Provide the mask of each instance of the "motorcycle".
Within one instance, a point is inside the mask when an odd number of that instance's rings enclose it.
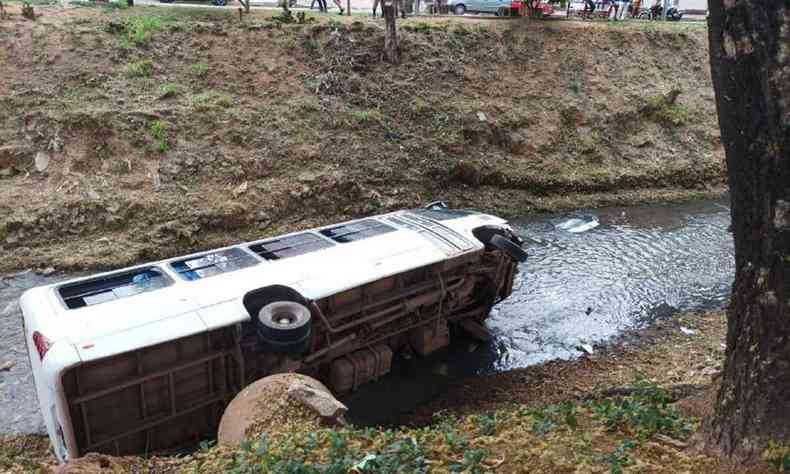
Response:
[[[639,13],[638,18],[648,20],[658,20],[663,18],[663,6],[657,5],[652,7],[648,10],[644,10]],[[679,21],[682,19],[683,13],[675,7],[671,7],[667,9],[666,18],[669,21]]]

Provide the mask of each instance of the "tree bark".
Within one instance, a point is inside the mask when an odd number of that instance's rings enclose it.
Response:
[[[400,60],[396,26],[396,14],[394,2],[393,0],[384,0],[382,3],[382,9],[386,25],[384,51],[384,60],[392,64],[398,64]]]
[[[769,440],[790,446],[790,5],[787,0],[710,0],[709,38],[712,74],[716,95],[720,129],[727,160],[732,206],[732,224],[735,246],[736,270],[732,302],[728,311],[727,347],[724,366],[713,418],[705,424],[706,442],[709,449],[735,461],[749,461],[759,457]]]

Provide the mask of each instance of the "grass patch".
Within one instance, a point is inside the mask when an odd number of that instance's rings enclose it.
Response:
[[[159,120],[154,120],[149,127],[149,132],[156,145],[156,149],[161,153],[164,153],[168,151],[170,146],[169,141],[168,131],[165,123]]]
[[[162,29],[162,21],[156,16],[147,16],[136,16],[128,18],[121,27],[110,25],[111,31],[117,35],[117,46],[124,49],[147,46],[153,37],[153,33]]]
[[[677,127],[685,125],[691,120],[691,114],[687,108],[676,101],[681,92],[678,90],[673,90],[666,94],[648,97],[645,104],[640,111],[653,120],[664,125]]]
[[[192,106],[199,111],[207,111],[216,108],[228,109],[234,105],[234,98],[230,94],[213,91],[209,91],[204,93],[199,94],[192,97]]]
[[[119,1],[114,1],[98,3],[94,0],[73,0],[69,2],[69,6],[73,6],[85,8],[101,8],[105,10],[116,10],[125,9],[129,8],[129,7],[125,0]]]
[[[144,78],[151,77],[154,71],[154,66],[152,61],[148,59],[144,59],[136,62],[130,63],[125,67],[125,72],[128,77],[137,78]]]
[[[209,66],[205,63],[195,63],[190,66],[190,71],[193,76],[200,79],[204,79],[208,76]]]

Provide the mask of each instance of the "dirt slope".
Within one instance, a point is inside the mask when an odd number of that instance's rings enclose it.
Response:
[[[283,25],[270,19],[272,12],[258,12],[241,22],[233,11],[157,8],[117,10],[41,8],[37,22],[24,20],[13,5],[11,19],[0,21],[0,227],[0,272],[32,266],[61,268],[112,267],[426,202],[437,198],[510,216],[540,210],[693,196],[722,190],[724,170],[708,68],[704,26],[660,29],[645,24],[629,27],[590,26],[571,22],[489,22],[454,20],[402,22],[403,65],[394,68],[381,62],[378,49],[383,40],[382,24],[371,20],[323,19],[308,25]],[[674,88],[681,92],[676,101],[665,99]]]

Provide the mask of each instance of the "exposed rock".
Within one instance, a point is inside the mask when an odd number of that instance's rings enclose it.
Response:
[[[41,151],[36,154],[34,160],[34,164],[37,172],[43,172],[47,169],[50,162],[50,156],[46,153]]]
[[[344,424],[343,415],[348,411],[347,407],[328,392],[323,390],[319,390],[305,384],[301,381],[295,381],[289,388],[286,393],[291,398],[317,413],[326,422],[334,424]]]
[[[236,446],[246,439],[257,439],[264,433],[270,436],[280,433],[291,433],[301,430],[312,430],[324,423],[344,423],[342,416],[346,407],[335,400],[328,388],[315,379],[296,373],[281,373],[265,377],[247,386],[231,401],[222,417],[218,432],[218,443],[227,446]],[[321,413],[330,415],[325,418]]]
[[[14,367],[15,366],[15,362],[10,360],[0,364],[0,372],[7,371]]]

